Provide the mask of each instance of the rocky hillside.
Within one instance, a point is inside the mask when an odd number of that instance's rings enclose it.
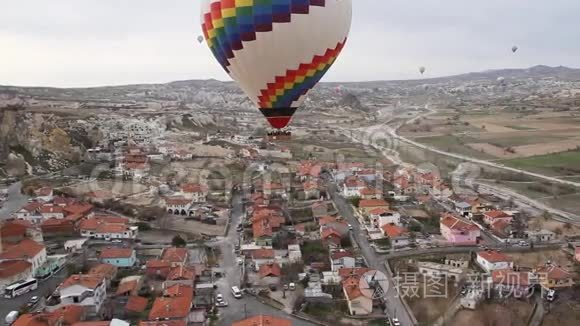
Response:
[[[0,166],[0,174],[12,176],[18,176],[28,173],[39,173],[61,169],[71,163],[79,160],[84,146],[90,142],[90,135],[73,127],[63,126],[61,120],[52,115],[27,112],[22,106],[9,106],[0,109],[0,162],[6,162]]]

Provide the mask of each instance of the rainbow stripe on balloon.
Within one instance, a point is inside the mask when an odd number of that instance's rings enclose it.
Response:
[[[287,70],[285,76],[276,76],[273,83],[267,83],[267,88],[262,90],[258,100],[260,108],[260,110],[269,121],[271,125],[277,128],[284,128],[289,122],[296,109],[294,103],[303,96],[318,83],[332,65],[342,50],[346,42],[346,38],[343,42],[338,43],[334,49],[327,49],[323,55],[316,55],[310,63],[302,63],[296,70]]]
[[[346,40],[336,45],[335,49],[327,49],[323,55],[316,55],[310,63],[303,63],[295,70],[287,70],[285,76],[276,76],[274,83],[268,83],[266,89],[261,90],[261,95],[259,98],[259,104],[261,108],[280,108],[291,107],[293,103],[306,93],[318,83],[334,62],[343,48]]]
[[[308,14],[311,6],[325,7],[326,0],[221,0],[210,3],[210,12],[204,14],[202,27],[205,37],[212,52],[224,69],[229,73],[229,60],[235,57],[234,51],[243,49],[243,42],[248,42],[256,40],[256,33],[273,31],[273,23],[291,23],[292,14]]]

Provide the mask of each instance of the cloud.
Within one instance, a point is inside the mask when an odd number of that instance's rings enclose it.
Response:
[[[225,80],[229,78],[215,62],[206,46],[198,44],[195,39],[200,33],[198,0],[123,0],[80,1],[76,0],[19,0],[4,4],[0,16],[0,84],[67,86],[81,86],[170,81],[174,80],[214,78]],[[576,16],[580,9],[580,2],[573,0],[496,0],[476,1],[454,0],[353,0],[354,12],[352,32],[347,47],[325,80],[340,81],[419,78],[417,67],[422,65],[428,68],[426,76],[438,76],[496,68],[525,67],[538,64],[575,66],[580,55],[580,30],[577,26]],[[514,56],[509,50],[514,43],[522,49]]]

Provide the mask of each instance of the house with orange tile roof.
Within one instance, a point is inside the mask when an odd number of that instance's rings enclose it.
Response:
[[[30,239],[24,239],[17,244],[5,247],[3,252],[0,255],[0,262],[9,261],[15,261],[20,260],[29,262],[32,266],[32,274],[36,276],[37,270],[47,261],[47,256],[46,247],[42,244]]]
[[[0,240],[4,243],[10,243],[14,244],[19,242],[26,238],[27,234],[27,226],[20,223],[12,222],[6,222],[0,226]],[[27,221],[22,221],[25,222]]]
[[[343,184],[342,187],[342,195],[347,198],[356,197],[360,197],[360,192],[361,190],[366,188],[367,186],[365,182],[361,179],[355,176],[350,176],[345,179]]]
[[[304,198],[305,200],[318,199],[320,198],[320,189],[317,181],[310,181],[303,182],[302,186],[304,194]]]
[[[497,210],[491,210],[493,211],[484,212],[483,215],[483,219],[484,223],[491,226],[494,223],[500,220],[505,221],[509,223],[513,220],[513,216],[503,211]]]
[[[161,260],[169,262],[171,267],[184,266],[188,265],[189,259],[189,252],[187,248],[179,248],[173,247],[164,249]]]
[[[406,228],[402,227],[392,224],[385,224],[380,228],[382,233],[384,237],[386,237],[390,240],[391,246],[396,247],[403,247],[408,245],[412,242],[408,231]]]
[[[66,219],[48,219],[41,222],[40,227],[45,237],[70,236],[74,235],[76,232],[75,225],[74,221],[69,220],[65,218]]]
[[[280,284],[280,278],[282,274],[281,268],[279,264],[275,262],[268,262],[270,263],[263,264],[259,267],[258,274],[260,278],[260,284],[263,286],[276,285]]]
[[[253,316],[246,319],[242,320],[232,323],[232,326],[292,326],[292,320],[277,317],[264,315],[256,315],[258,316]],[[151,326],[149,325],[138,325],[141,326]],[[176,326],[174,325],[167,325],[170,326]]]
[[[28,313],[22,315],[11,325],[14,326],[70,326],[85,319],[85,312],[82,306],[74,305],[67,305],[50,312]]]
[[[189,199],[194,203],[202,203],[206,202],[207,197],[208,193],[208,187],[204,185],[200,184],[187,183],[181,186],[181,192],[184,198]]]
[[[36,224],[41,222],[43,218],[39,211],[43,204],[39,202],[32,202],[27,204],[13,214],[17,219],[29,221],[32,223]]]
[[[253,237],[256,245],[261,246],[272,246],[272,244],[274,233],[273,228],[268,219],[262,219],[252,223],[252,227]]]
[[[372,199],[368,200],[360,200],[359,205],[359,209],[361,213],[365,216],[368,216],[369,213],[374,210],[380,208],[387,209],[387,211],[390,207],[389,203],[384,200],[380,199]]]
[[[59,307],[73,304],[83,306],[88,315],[99,315],[103,309],[105,301],[107,297],[107,290],[105,277],[101,274],[75,274],[70,276],[62,283],[57,287],[57,293],[59,293],[60,299]]]
[[[321,226],[320,232],[321,240],[328,246],[334,248],[340,247],[342,242],[343,234],[337,230],[333,227],[329,226]]]
[[[168,288],[175,285],[180,284],[190,286],[195,286],[195,281],[197,276],[195,268],[191,266],[177,266],[172,268],[171,268],[168,274],[164,283],[163,284],[163,288]]]
[[[443,237],[449,242],[454,244],[463,245],[472,245],[477,244],[478,239],[480,236],[480,229],[474,224],[458,218],[452,215],[448,214],[444,214],[440,220],[440,231]]]
[[[381,199],[383,198],[383,194],[381,190],[380,189],[365,187],[359,191],[359,197],[362,199],[368,200],[377,199]]]
[[[495,270],[512,269],[514,264],[513,259],[509,256],[499,251],[491,250],[486,250],[478,253],[477,255],[476,262],[486,271],[490,273]]]
[[[362,316],[372,314],[373,308],[373,301],[372,297],[368,295],[368,289],[370,287],[363,276],[349,276],[342,279],[342,288],[348,307],[350,315],[355,316]],[[362,290],[361,286],[366,287]]]
[[[168,214],[187,216],[193,204],[191,199],[180,196],[174,196],[172,197],[168,197],[164,199],[166,210]]]
[[[101,250],[99,257],[102,263],[109,264],[113,265],[119,268],[128,268],[132,267],[136,264],[137,260],[136,255],[136,251],[132,248],[125,248],[109,247]]]
[[[30,262],[23,260],[8,260],[0,262],[0,291],[4,291],[5,288],[13,283],[31,278],[34,274],[32,272],[32,265]]]
[[[51,219],[49,218],[63,219],[65,215],[65,211],[63,207],[52,204],[43,204],[38,210],[43,219]]]
[[[119,239],[136,239],[138,232],[138,228],[135,226],[129,226],[126,219],[98,216],[94,216],[94,217],[82,220],[79,224],[79,230],[82,236],[91,238],[108,240]]]
[[[193,287],[190,287],[182,285],[174,285],[164,291],[164,295],[162,297],[158,297],[154,302],[148,317],[149,320],[180,321],[189,322],[189,316],[193,305],[194,291]]]
[[[90,269],[87,274],[93,274],[102,275],[104,276],[107,288],[110,286],[112,280],[116,277],[118,270],[119,269],[115,266],[110,264],[97,264]]]
[[[273,249],[260,248],[260,249],[253,250],[249,252],[249,256],[250,256],[256,268],[258,268],[262,265],[274,261],[276,257],[275,252]]]
[[[115,294],[117,296],[122,296],[126,297],[139,295],[138,294],[143,285],[144,277],[140,275],[131,275],[133,276],[128,276],[124,278],[120,281]]]
[[[550,263],[544,265],[536,268],[534,271],[538,276],[539,282],[541,286],[545,289],[555,289],[570,288],[575,285],[574,276],[571,272],[560,266]]]
[[[146,266],[145,273],[148,277],[160,279],[165,280],[171,269],[171,262],[163,260],[151,259],[146,262]]]
[[[134,313],[138,314],[142,313],[146,310],[149,300],[147,298],[139,296],[130,296],[125,307],[126,311],[130,313]]]
[[[265,198],[269,199],[269,198],[282,196],[286,194],[286,189],[282,184],[278,183],[263,183],[262,186],[264,197]]]

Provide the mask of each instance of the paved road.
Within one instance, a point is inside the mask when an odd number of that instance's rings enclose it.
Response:
[[[219,246],[221,253],[220,268],[224,270],[226,276],[216,282],[218,286],[218,290],[229,304],[229,306],[224,308],[220,308],[220,314],[219,325],[229,326],[234,322],[245,318],[246,314],[248,317],[260,314],[276,316],[293,320],[291,325],[304,326],[310,326],[312,324],[299,319],[291,318],[284,312],[267,305],[263,304],[250,295],[246,295],[241,299],[235,299],[231,293],[231,287],[236,286],[240,287],[241,273],[241,267],[237,265],[234,247],[238,242],[239,234],[236,230],[236,226],[240,223],[241,217],[243,213],[243,209],[240,195],[234,195],[233,204],[231,226],[226,237],[222,238],[210,245],[215,246]]]
[[[387,307],[385,312],[392,318],[397,317],[400,321],[402,325],[407,326],[413,325],[412,318],[397,293],[394,281],[386,269],[383,263],[384,259],[377,255],[371,247],[358,222],[358,220],[355,216],[349,203],[340,195],[336,185],[332,183],[328,183],[328,190],[336,205],[342,217],[347,219],[353,227],[353,235],[358,245],[370,268],[377,270],[385,274],[388,279],[388,289],[385,296]]]
[[[11,217],[11,214],[19,210],[22,206],[26,204],[28,200],[28,197],[20,193],[22,185],[20,181],[11,185],[8,189],[8,195],[7,199],[4,203],[2,208],[0,210],[0,219],[6,219]]]
[[[66,264],[59,272],[48,279],[40,282],[39,286],[36,290],[17,297],[12,299],[0,298],[0,318],[4,318],[9,312],[15,310],[19,310],[21,306],[27,303],[29,299],[33,296],[45,297],[52,293],[67,277],[68,275]],[[75,264],[77,258],[70,261],[69,264]]]

